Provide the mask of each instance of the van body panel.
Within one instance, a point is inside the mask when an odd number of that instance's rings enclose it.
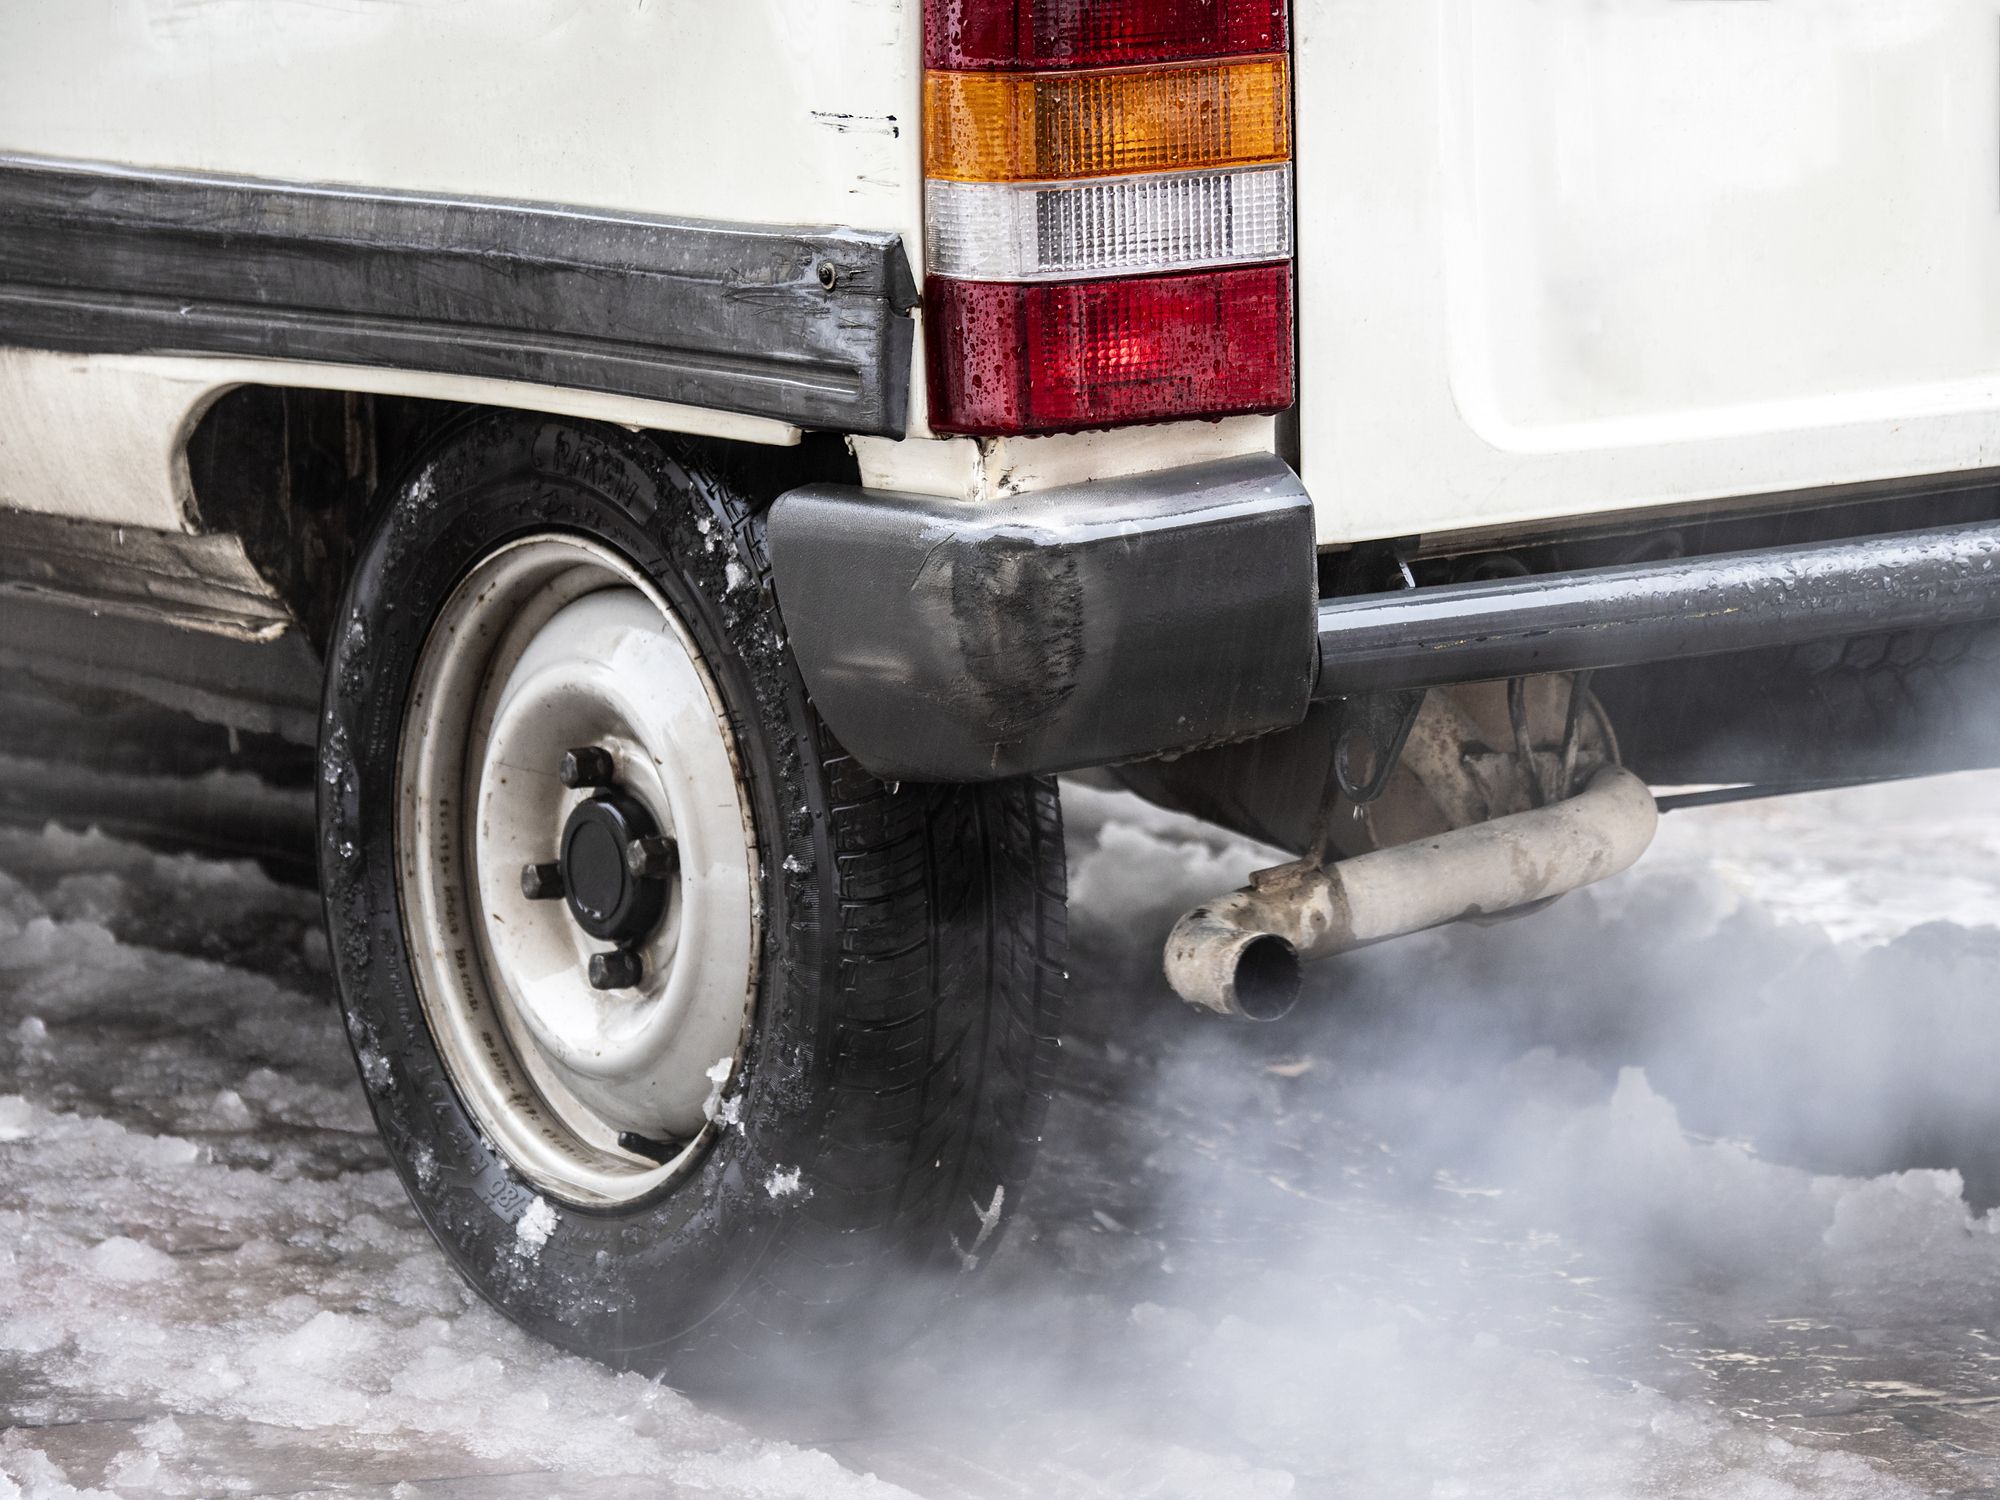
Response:
[[[1317,504],[1321,542],[1524,525],[1616,511],[1987,468],[2000,458],[2000,16],[1974,0],[1296,0],[1302,469]]]

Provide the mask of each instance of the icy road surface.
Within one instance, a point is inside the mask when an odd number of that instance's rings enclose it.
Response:
[[[2000,777],[1967,778],[1676,816],[1641,871],[1520,925],[1431,936],[1316,973],[1312,1001],[1286,1025],[1244,1029],[1184,1011],[1155,979],[1158,939],[1183,905],[1238,883],[1260,856],[1244,845],[1099,791],[1071,792],[1077,996],[1061,1097],[1016,1231],[967,1296],[902,1360],[818,1382],[818,1394],[720,1411],[535,1345],[471,1299],[418,1229],[378,1151],[330,998],[314,900],[241,864],[156,855],[100,835],[0,831],[0,1495],[776,1496],[1545,1497],[1784,1497],[1994,1493],[2000,1476],[2000,1236],[1966,1202],[2000,1199]]]

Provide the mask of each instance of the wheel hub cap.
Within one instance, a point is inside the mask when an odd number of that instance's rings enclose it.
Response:
[[[601,790],[577,805],[568,818],[561,837],[560,878],[572,918],[589,936],[622,945],[649,935],[662,918],[668,894],[668,880],[634,870],[634,852],[661,835],[652,816],[639,801],[615,790]]]

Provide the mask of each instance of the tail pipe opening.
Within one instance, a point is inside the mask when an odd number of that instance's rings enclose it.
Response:
[[[1250,886],[1194,909],[1178,920],[1166,944],[1165,971],[1175,991],[1190,1003],[1230,1016],[1269,1022],[1290,1013],[1301,991],[1301,964],[1468,918],[1504,915],[1603,880],[1631,868],[1649,847],[1657,830],[1658,808],[1646,784],[1622,768],[1606,767],[1575,795],[1560,802],[1338,862],[1324,869],[1303,862],[1259,873]]]

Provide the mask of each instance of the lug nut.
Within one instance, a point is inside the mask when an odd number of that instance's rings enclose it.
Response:
[[[586,789],[607,787],[615,783],[616,762],[611,752],[599,746],[588,746],[568,750],[562,757],[558,771],[559,779],[564,786],[571,789]]]
[[[521,886],[524,896],[531,901],[549,901],[563,898],[566,892],[560,864],[555,862],[531,863],[522,868]]]
[[[626,847],[626,864],[630,875],[640,879],[665,879],[671,877],[678,868],[678,845],[671,837],[656,835],[638,838],[631,841]]]
[[[632,949],[622,948],[609,952],[593,954],[588,962],[588,979],[592,988],[602,991],[636,988],[643,978],[643,963],[638,953]]]

